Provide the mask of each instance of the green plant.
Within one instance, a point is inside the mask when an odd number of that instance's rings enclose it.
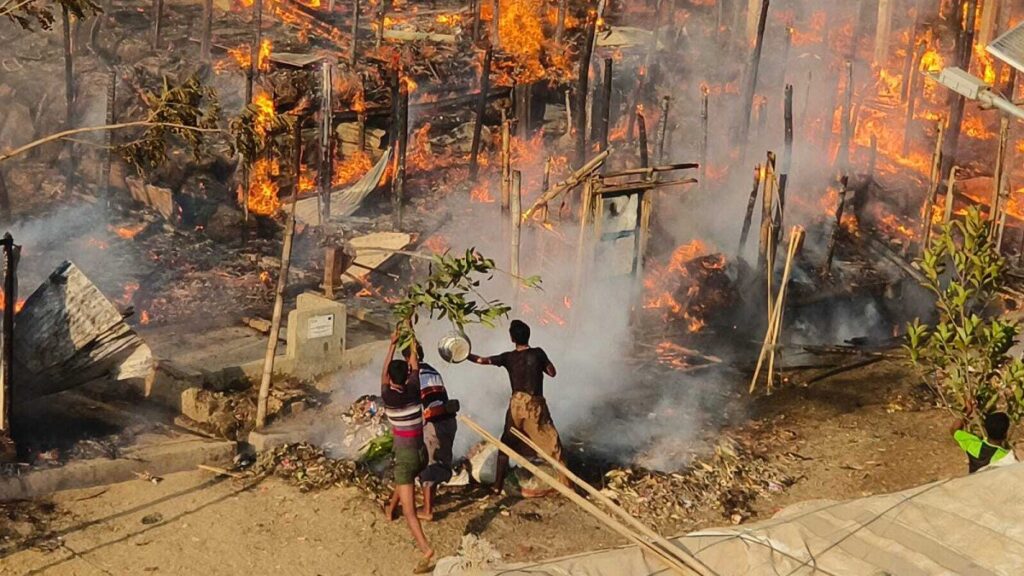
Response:
[[[414,326],[420,315],[424,314],[430,319],[448,319],[459,331],[469,324],[481,324],[493,328],[496,320],[507,315],[512,309],[502,302],[485,298],[478,290],[483,280],[490,280],[497,269],[493,260],[485,258],[473,249],[468,249],[462,257],[451,256],[448,252],[431,257],[427,279],[409,287],[404,298],[392,304],[392,311],[400,330],[398,348],[406,348],[414,337]],[[534,276],[519,279],[523,287],[536,288],[540,283],[540,277]]]
[[[971,207],[963,220],[949,223],[929,245],[918,262],[925,279],[923,286],[935,295],[937,318],[935,325],[924,324],[918,319],[908,325],[907,347],[911,360],[927,384],[934,390],[946,408],[961,416],[971,416],[972,427],[981,434],[981,422],[986,414],[999,410],[1006,411],[1013,421],[1018,421],[1024,412],[1024,362],[1007,354],[1020,330],[1019,322],[1001,318],[989,311],[996,300],[1002,282],[1005,263],[999,254],[990,233],[990,226],[977,208]]]

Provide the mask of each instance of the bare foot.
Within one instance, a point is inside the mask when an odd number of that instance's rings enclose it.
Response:
[[[433,522],[433,516],[432,512],[428,512],[421,508],[417,508],[417,516],[420,520],[428,522]]]
[[[424,554],[420,561],[416,565],[413,572],[415,574],[426,574],[432,572],[436,564],[434,560],[434,550],[430,550]]]

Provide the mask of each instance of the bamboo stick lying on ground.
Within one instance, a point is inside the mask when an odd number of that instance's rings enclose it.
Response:
[[[689,567],[671,553],[648,541],[613,518],[594,504],[583,498],[570,488],[565,486],[507,445],[501,442],[473,420],[464,415],[460,414],[458,419],[518,464],[522,466],[538,478],[579,506],[602,523],[624,537],[657,556],[674,572],[686,576],[697,574],[704,576],[710,576],[709,572],[705,570],[699,572]]]
[[[679,545],[666,539],[628,513],[612,500],[577,476],[564,465],[546,453],[524,434],[516,428],[512,428],[511,432],[557,471],[565,476],[599,502],[605,506],[642,534],[672,553],[698,573],[703,574],[707,573],[705,566],[697,559],[692,557],[689,553]]]

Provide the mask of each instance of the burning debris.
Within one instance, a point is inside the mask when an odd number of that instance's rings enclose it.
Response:
[[[323,449],[303,443],[285,445],[259,454],[251,472],[256,475],[272,475],[282,479],[296,486],[303,492],[322,490],[338,486],[346,486],[357,487],[381,504],[386,503],[391,491],[387,481],[361,463],[352,460],[336,459],[329,457]]]

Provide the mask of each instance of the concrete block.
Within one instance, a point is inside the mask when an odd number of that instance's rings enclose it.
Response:
[[[305,293],[298,296],[295,310],[289,313],[288,321],[286,357],[294,361],[293,374],[299,377],[322,374],[340,367],[345,350],[347,314],[345,305],[312,293]]]
[[[172,439],[159,435],[140,436],[137,444],[124,450],[121,458],[111,460],[106,458],[75,461],[61,467],[30,471],[17,476],[0,477],[0,501],[35,498],[63,490],[78,489],[129,481],[137,481],[136,473],[147,472],[154,475],[163,475],[194,469],[200,464],[225,466],[229,464],[236,453],[236,442],[208,440],[192,436],[184,436]]]
[[[280,430],[271,432],[265,431],[253,431],[249,433],[248,442],[256,452],[261,452],[268,451],[284,445],[311,441],[310,427],[305,427],[288,430]]]

